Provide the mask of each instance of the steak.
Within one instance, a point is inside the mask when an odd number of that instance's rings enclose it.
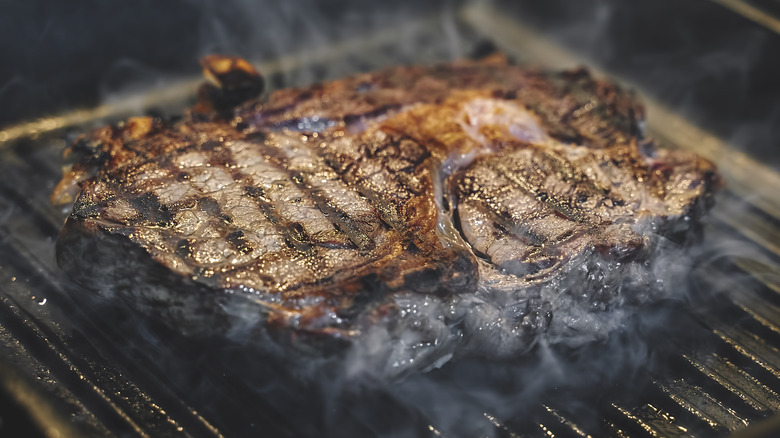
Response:
[[[397,67],[300,88],[275,91],[264,101],[255,100],[263,81],[247,61],[214,55],[202,61],[209,84],[202,86],[197,104],[178,119],[134,118],[81,136],[65,152],[72,163],[51,198],[56,203],[74,205],[56,243],[57,262],[75,281],[168,320],[182,331],[196,333],[244,333],[249,339],[270,333],[274,339],[313,338],[348,346],[347,354],[390,374],[438,365],[456,354],[475,352],[499,358],[519,354],[541,338],[576,343],[605,336],[612,323],[591,323],[669,292],[657,288],[651,262],[659,247],[681,246],[692,233],[719,180],[711,163],[691,153],[659,148],[640,131],[644,110],[633,94],[582,69],[554,73],[513,66],[500,56],[431,66]]]

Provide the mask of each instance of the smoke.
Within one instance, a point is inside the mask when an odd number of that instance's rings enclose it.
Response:
[[[686,248],[662,239],[649,265],[635,266],[627,276],[652,279],[654,284],[633,284],[638,301],[606,311],[574,313],[582,304],[568,294],[557,305],[572,309],[568,325],[552,328],[552,334],[518,355],[492,360],[471,356],[448,362],[451,351],[444,347],[437,361],[422,359],[428,372],[381,378],[388,370],[377,371],[377,353],[364,349],[365,356],[348,356],[346,365],[336,356],[291,353],[272,336],[257,328],[262,320],[251,303],[229,302],[224,308],[242,324],[233,326],[229,339],[194,340],[173,332],[150,316],[131,312],[99,297],[86,298],[82,289],[71,285],[74,302],[85,305],[87,316],[121,333],[114,339],[140,356],[154,359],[154,372],[163,375],[183,398],[215,419],[220,429],[238,434],[259,431],[271,412],[292,428],[310,436],[346,436],[350,435],[407,436],[436,431],[446,436],[499,436],[495,423],[515,419],[520,428],[532,419],[517,419],[552,399],[593,422],[598,421],[589,391],[639,381],[647,371],[664,366],[658,344],[672,338],[683,343],[692,324],[686,310],[713,307],[712,297],[724,291],[712,290],[711,283],[691,278],[736,257],[771,262],[756,246],[734,236],[733,230],[709,226],[700,245]],[[283,58],[277,85],[296,85],[393,62],[458,58],[468,51],[469,37],[461,33],[451,6],[436,23],[444,37],[425,47],[414,37],[420,26],[408,17],[422,17],[429,11],[410,8],[332,8],[328,1],[271,2],[260,7],[248,0],[222,3],[192,0],[187,2],[199,11],[188,32],[197,42],[196,54],[235,53],[258,62]],[[610,2],[594,2],[571,8],[570,17],[580,16],[584,23],[553,28],[559,40],[587,53],[595,53],[599,62],[622,73],[642,71],[640,84],[655,84],[674,106],[704,120],[711,116],[697,112],[704,100],[690,88],[718,89],[725,83],[729,102],[738,104],[728,114],[745,110],[749,103],[736,98],[752,89],[750,66],[764,55],[764,35],[742,34],[701,56],[692,56],[698,43],[692,30],[675,22],[668,30],[689,43],[627,55],[614,34],[626,29],[626,8]],[[103,101],[120,100],[141,90],[163,88],[180,77],[144,59],[129,57],[116,60],[99,81]],[[328,50],[333,44],[396,25],[405,27],[372,54],[372,61],[361,61],[360,50],[348,63],[327,62],[319,69],[301,68],[307,55]],[[726,134],[745,145],[777,137],[779,112],[777,108],[766,116],[741,123]],[[384,331],[368,334],[361,348],[381,348],[390,340]],[[414,304],[429,315],[447,313],[441,302],[423,300]],[[730,201],[717,203],[713,214],[731,215],[747,206]],[[29,244],[42,254],[50,242]],[[564,330],[579,330],[580,336],[572,338]],[[615,266],[591,266],[609,273]],[[197,70],[194,57],[185,71]],[[439,324],[427,329],[443,330]],[[18,80],[5,87],[18,87]]]

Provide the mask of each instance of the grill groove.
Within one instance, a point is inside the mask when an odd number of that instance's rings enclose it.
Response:
[[[214,437],[259,432],[277,436],[298,436],[297,415],[247,389],[242,376],[232,374],[219,364],[202,363],[199,369],[225,408],[195,409],[185,393],[187,386],[170,380],[171,373],[155,363],[156,355],[171,354],[193,359],[191,352],[163,345],[148,345],[112,326],[112,313],[99,318],[82,308],[79,292],[56,272],[49,252],[63,216],[47,203],[47,195],[56,177],[61,130],[39,137],[15,134],[21,141],[0,149],[0,205],[9,206],[0,226],[0,282],[4,287],[0,310],[0,343],[10,351],[14,347],[16,364],[44,375],[52,389],[92,433]],[[780,279],[778,266],[780,230],[772,204],[760,199],[752,207],[716,209],[715,226],[732,229],[746,246],[766,257],[757,260],[729,254],[725,263],[735,265],[724,274],[714,268],[699,273],[709,290],[722,292],[727,302],[710,313],[697,314],[700,346],[693,347],[682,342],[658,347],[672,358],[668,368],[648,370],[646,386],[626,382],[607,388],[592,388],[605,393],[582,396],[594,409],[572,411],[555,394],[535,407],[513,413],[490,414],[465,386],[457,392],[471,411],[478,412],[498,436],[515,437],[548,436],[579,437],[602,436],[722,436],[742,429],[780,411]],[[382,46],[370,63],[365,56],[337,54],[319,55],[322,70],[338,76],[333,60],[345,70],[353,69],[359,59],[364,70],[385,64],[414,61],[391,43]],[[408,428],[420,436],[458,436],[462,432],[431,423],[424,410],[407,406],[390,395],[378,395],[376,403],[415,425]],[[366,186],[363,194],[392,227],[399,226],[391,205]],[[346,409],[342,414],[350,431],[364,436],[376,433],[357,410]],[[71,315],[65,318],[48,315],[29,295],[45,295]],[[721,202],[744,204],[744,187],[736,184]],[[322,156],[336,174],[353,184],[347,169],[334,165],[333,157]],[[502,27],[494,26],[490,33],[478,28],[475,32],[493,37]],[[291,391],[307,391],[307,387],[291,382]],[[597,422],[587,416],[595,412],[603,416]],[[761,287],[747,287],[742,278]],[[353,53],[366,53],[365,44]],[[81,112],[73,120],[84,121]],[[107,112],[95,111],[102,118]],[[495,40],[506,41],[506,35]]]

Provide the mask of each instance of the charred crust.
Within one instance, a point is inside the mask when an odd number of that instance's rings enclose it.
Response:
[[[143,193],[143,194],[127,197],[130,203],[143,218],[147,222],[154,224],[161,227],[166,227],[171,225],[173,218],[173,213],[169,210],[167,206],[161,204],[158,197],[152,193]]]
[[[83,197],[78,197],[74,205],[72,214],[80,219],[84,219],[98,216],[99,210],[98,204],[94,202]]]
[[[226,236],[226,240],[243,254],[247,254],[252,252],[253,248],[250,242],[246,238],[244,232],[240,230],[235,231],[230,233]]]
[[[476,42],[476,43],[469,53],[469,58],[477,60],[483,59],[492,55],[494,55],[500,52],[497,46],[492,40],[483,38]]]
[[[642,183],[640,189],[666,203],[663,182],[673,176],[681,162],[693,177],[688,191],[700,193],[679,199],[686,216],[695,217],[708,205],[718,175],[706,164],[685,156],[667,157],[649,141],[638,138],[642,109],[631,93],[593,77],[584,69],[555,74],[508,68],[500,57],[433,67],[405,67],[273,94],[262,106],[251,100],[261,91],[263,79],[241,60],[225,57],[204,61],[204,68],[212,83],[202,86],[199,104],[184,119],[168,123],[147,116],[80,137],[68,150],[77,160],[66,184],[80,184],[83,190],[57,244],[58,262],[75,277],[100,289],[100,269],[116,269],[109,281],[119,281],[123,296],[135,299],[133,288],[140,289],[144,305],[167,306],[166,299],[185,300],[193,290],[203,302],[195,304],[195,315],[221,312],[215,297],[227,288],[236,294],[250,275],[270,324],[291,337],[349,337],[350,330],[397,317],[399,309],[388,295],[436,294],[440,297],[474,293],[478,287],[493,288],[479,282],[484,266],[518,287],[510,293],[525,293],[525,285],[545,281],[564,270],[558,268],[580,254],[608,259],[643,257],[639,235],[608,231],[631,222],[619,213],[630,208],[616,185],[614,192],[597,180],[599,166]],[[434,169],[452,151],[470,143],[448,127],[459,123],[432,124],[431,132],[409,128],[427,117],[457,114],[466,100],[479,98],[523,109],[546,136],[562,141],[554,149],[531,141],[501,137],[497,129],[478,131],[489,140],[486,153],[444,179],[444,212],[436,210]],[[528,299],[505,312],[527,341],[550,325],[549,303]],[[282,175],[266,188],[252,185],[253,175],[231,155],[240,151]],[[361,209],[342,208],[325,187],[333,182],[347,188]],[[484,224],[477,237],[506,238],[508,255],[497,253],[474,239],[475,221]],[[668,226],[660,232],[691,234],[693,228],[662,214],[648,214]],[[201,194],[220,186],[225,171],[234,179],[227,191],[209,196]],[[592,161],[584,161],[560,151],[582,146]],[[105,266],[107,257],[123,258],[129,247],[129,266]],[[187,150],[199,159],[190,170],[177,159]],[[612,296],[595,294],[590,297],[597,306],[608,306]],[[177,288],[172,298],[159,299],[160,286]],[[285,208],[284,201],[299,206],[306,201],[306,215]],[[231,217],[222,200],[245,209]],[[292,157],[302,158],[313,167],[294,167]],[[519,202],[501,197],[508,193],[523,193]],[[403,117],[421,106],[436,110]],[[209,180],[208,190],[196,184],[216,176],[219,171],[219,181]],[[340,257],[357,261],[344,270]],[[99,215],[111,209],[116,216],[104,220]],[[170,201],[178,193],[186,193],[186,199]],[[468,218],[469,212],[479,213],[478,221]],[[283,278],[275,269],[291,269]],[[323,219],[311,228],[310,218]],[[279,197],[278,187],[290,191]]]
[[[197,197],[197,203],[198,207],[212,217],[218,218],[222,220],[227,223],[233,222],[228,214],[224,213],[222,208],[217,201],[212,198],[208,197]]]
[[[202,85],[198,91],[198,102],[194,108],[196,113],[203,114],[213,114],[220,118],[230,118],[233,109],[246,102],[258,97],[264,89],[265,81],[250,63],[240,57],[217,55],[210,55],[201,59],[201,64],[204,76],[208,82]]]
[[[187,260],[191,258],[192,254],[192,243],[190,239],[181,239],[176,243],[175,250],[176,254],[183,260]]]

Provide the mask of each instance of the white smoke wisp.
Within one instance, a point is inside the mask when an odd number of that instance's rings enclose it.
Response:
[[[485,412],[503,419],[524,411],[557,386],[598,387],[634,375],[655,360],[650,333],[673,323],[667,304],[700,304],[689,289],[688,278],[698,265],[738,256],[762,259],[752,246],[738,239],[726,240],[723,235],[705,233],[705,241],[690,248],[658,235],[649,225],[641,234],[651,236],[648,253],[636,262],[602,261],[589,253],[571,263],[562,279],[537,287],[530,300],[522,290],[499,306],[486,294],[446,298],[414,294],[398,294],[392,298],[401,312],[393,327],[376,325],[367,329],[343,355],[318,356],[319,351],[292,353],[263,328],[264,318],[253,299],[226,300],[219,305],[232,322],[224,334],[232,343],[228,357],[240,357],[234,364],[225,358],[221,366],[239,376],[247,390],[275,402],[291,416],[307,403],[319,406],[321,416],[302,427],[314,429],[321,426],[337,429],[339,416],[333,414],[346,394],[383,390],[411,412],[418,412],[443,430],[465,435],[490,436],[494,428]],[[245,0],[232,11],[250,22],[256,20],[243,39],[237,37],[224,19],[205,16],[201,30],[203,53],[229,52],[270,58],[289,54],[290,48],[302,40],[315,41],[310,48],[327,45],[349,33],[344,27],[326,28],[321,24],[327,19],[308,1],[310,9],[277,4],[258,12]],[[554,313],[546,331],[530,340],[518,338],[512,327],[494,323],[515,312],[523,315],[527,308],[541,307],[545,302]],[[450,13],[442,21],[451,58],[461,56],[461,39]],[[293,362],[280,379],[259,377],[263,365],[276,360]],[[332,73],[304,69],[284,77],[283,83],[307,83]],[[126,70],[139,72],[140,84],[160,76],[128,61],[117,66],[117,78]],[[420,50],[413,38],[402,36],[396,43],[401,53],[415,60]],[[367,26],[384,22],[383,18],[345,14],[343,20]],[[609,8],[601,6],[594,11],[598,24],[610,21]],[[374,422],[370,408],[351,407],[353,414]],[[204,378],[192,391],[206,394],[215,391]],[[486,359],[478,356],[489,350],[502,350],[496,357]],[[127,86],[106,87],[108,97]],[[465,339],[463,325],[472,333],[486,333]],[[259,343],[264,355],[252,356]],[[373,426],[377,435],[383,435],[381,424]],[[598,42],[600,37],[591,33],[585,37]],[[576,411],[577,398],[570,402]],[[459,347],[468,344],[465,352]],[[391,434],[401,434],[397,428]]]

